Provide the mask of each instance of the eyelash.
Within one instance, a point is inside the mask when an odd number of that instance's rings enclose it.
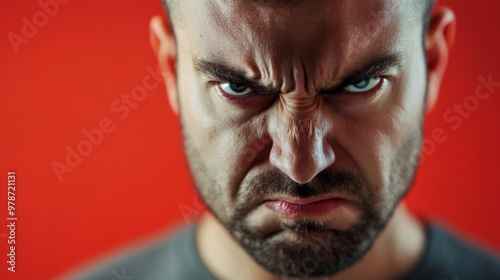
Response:
[[[271,95],[270,93],[263,93],[258,91],[254,89],[251,90],[253,91],[249,94],[244,96],[234,96],[226,94],[220,87],[221,83],[225,83],[228,81],[210,81],[211,87],[215,87],[217,92],[220,97],[229,102],[235,102],[252,99],[260,96]]]
[[[344,88],[336,92],[331,93],[342,98],[354,100],[359,100],[366,99],[376,94],[382,90],[386,86],[387,82],[387,77],[382,75],[375,75],[366,79],[376,78],[380,78],[379,84],[372,89],[368,91],[360,93],[354,93],[346,91]],[[226,94],[220,87],[220,84],[228,82],[226,81],[222,81],[210,81],[211,86],[216,88],[216,90],[219,96],[227,101],[231,102],[235,102],[243,100],[247,100],[251,98],[260,97],[258,96],[272,95],[269,93],[264,93],[257,91],[253,91],[249,94],[244,96],[234,96]]]
[[[360,93],[353,93],[346,91],[343,87],[338,93],[334,93],[334,94],[339,95],[343,98],[345,98],[355,100],[360,100],[369,98],[375,95],[381,91],[386,87],[388,79],[386,76],[379,75],[377,76],[373,76],[368,79],[375,78],[380,78],[380,80],[378,84],[372,89],[368,91]]]

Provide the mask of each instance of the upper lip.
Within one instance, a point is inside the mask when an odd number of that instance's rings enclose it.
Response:
[[[305,205],[331,199],[339,199],[348,200],[342,196],[336,195],[324,195],[322,196],[312,197],[308,198],[292,197],[280,196],[267,199],[263,202],[276,201],[280,201],[290,203],[292,204]]]

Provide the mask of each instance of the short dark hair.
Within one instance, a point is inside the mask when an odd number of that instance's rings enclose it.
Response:
[[[414,3],[416,9],[420,10],[422,14],[424,33],[427,29],[429,24],[431,12],[436,0],[413,0],[413,5]],[[175,16],[172,11],[174,7],[178,8],[178,4],[183,0],[161,0],[163,4],[166,9],[168,17],[171,21],[171,25],[173,20],[175,20]],[[293,0],[246,0],[248,1],[266,3],[278,3],[289,2]]]
[[[431,14],[432,11],[436,1],[434,0],[427,0],[423,1],[417,0],[416,1],[420,7],[423,17],[423,27],[424,35],[427,30],[430,22]]]

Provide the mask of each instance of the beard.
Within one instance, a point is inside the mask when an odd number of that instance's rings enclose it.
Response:
[[[391,164],[390,175],[383,186],[369,186],[360,178],[347,171],[326,169],[316,175],[314,179],[304,184],[297,183],[277,169],[242,182],[238,188],[234,202],[230,202],[228,191],[229,186],[222,186],[209,174],[215,174],[208,163],[204,161],[183,128],[185,150],[191,174],[198,192],[209,209],[237,243],[261,266],[270,272],[283,277],[296,277],[301,278],[333,276],[355,264],[372,246],[392,215],[395,208],[406,194],[413,182],[419,160],[422,137],[422,121],[419,129],[407,138],[398,150]],[[272,230],[263,226],[255,226],[249,221],[252,213],[265,197],[280,196],[304,198],[325,196],[333,193],[346,194],[357,199],[357,205],[361,210],[361,214],[355,223],[345,230],[330,229],[327,222],[304,218],[291,220],[280,220]],[[377,190],[376,194],[371,192]]]
[[[235,239],[255,261],[267,270],[277,275],[285,277],[314,277],[334,275],[352,265],[364,255],[385,225],[385,221],[378,215],[370,201],[371,195],[362,185],[359,179],[347,172],[324,170],[317,175],[312,181],[304,184],[296,183],[283,173],[276,171],[256,177],[249,182],[241,185],[234,214],[231,219],[221,221]],[[297,220],[280,220],[276,230],[264,230],[250,225],[245,218],[249,216],[254,208],[256,199],[272,195],[304,198],[325,196],[333,193],[347,194],[351,197],[356,197],[362,209],[362,216],[355,225],[344,231],[330,229],[327,222],[304,218]]]

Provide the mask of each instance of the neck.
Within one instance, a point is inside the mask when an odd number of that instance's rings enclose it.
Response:
[[[402,203],[396,209],[390,220],[373,245],[363,258],[354,265],[337,275],[330,278],[320,278],[332,280],[363,279],[397,279],[407,274],[417,265],[423,254],[425,246],[425,238],[424,227],[418,219],[409,212]],[[255,262],[232,238],[223,226],[210,214],[205,214],[200,222],[197,237],[197,245],[203,262],[214,275],[221,279],[237,279],[248,280],[252,279],[273,280],[283,279],[282,277],[271,274]]]

